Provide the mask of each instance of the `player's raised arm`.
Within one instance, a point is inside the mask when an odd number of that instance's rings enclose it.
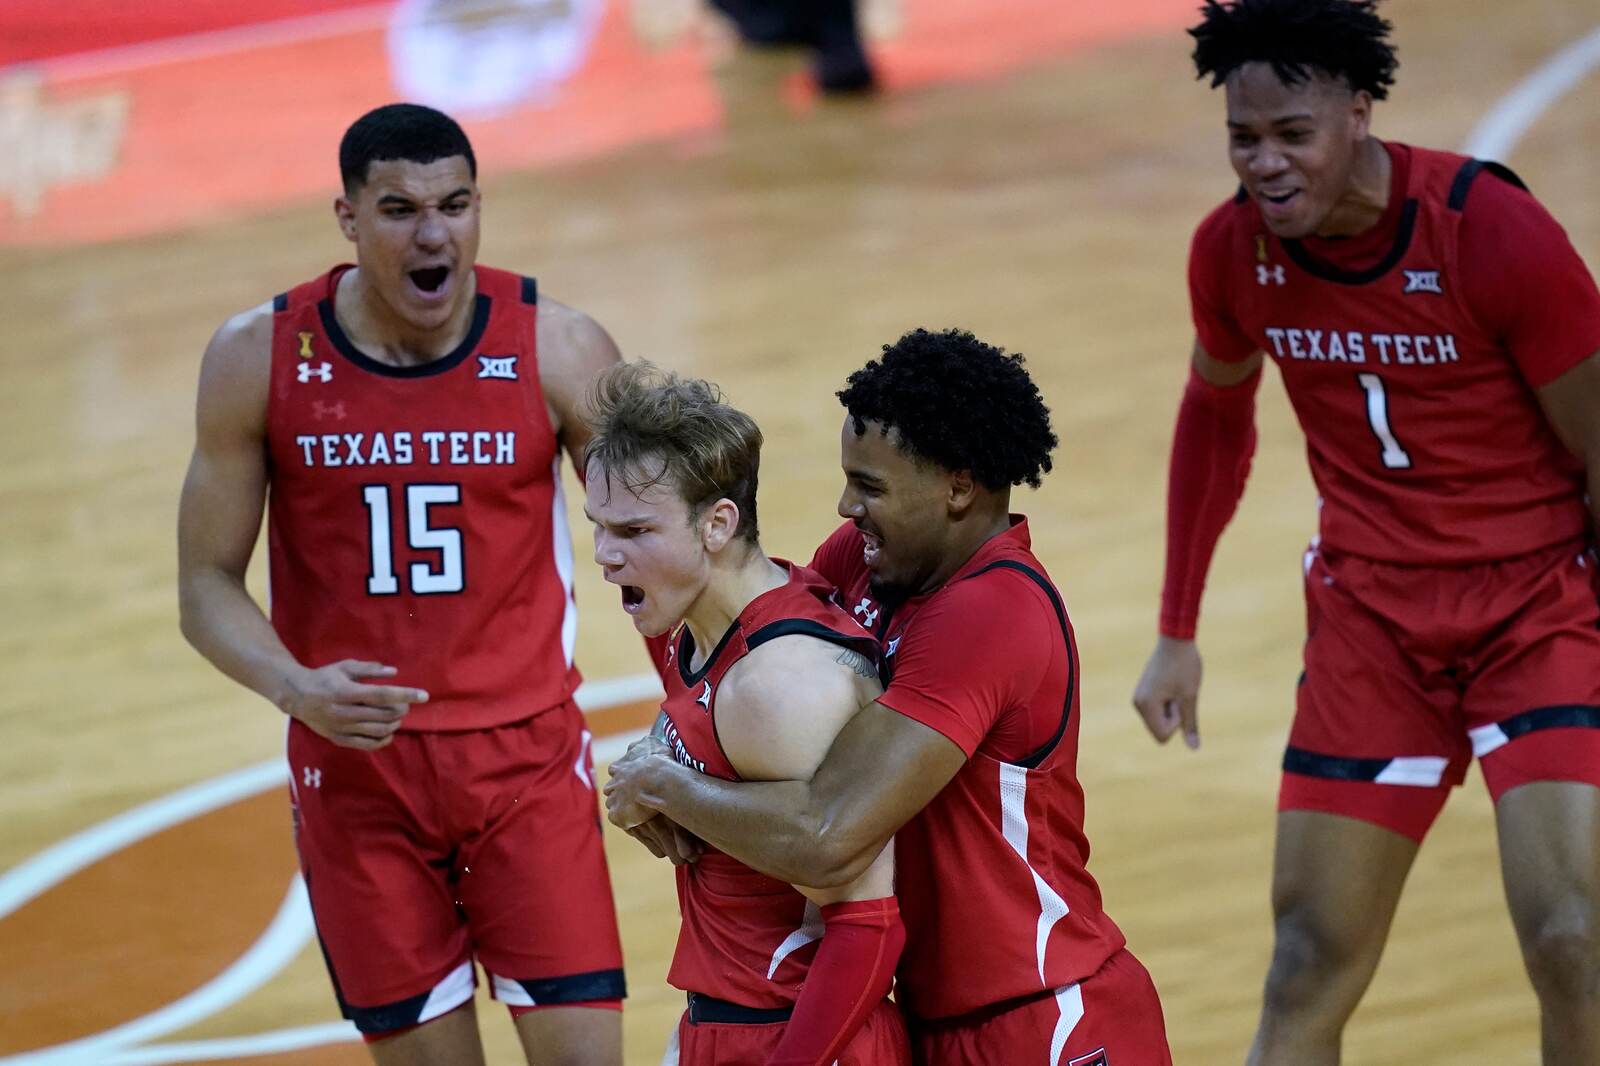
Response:
[[[1133,694],[1133,703],[1153,736],[1163,744],[1181,727],[1190,748],[1199,747],[1197,700],[1203,665],[1194,639],[1202,591],[1215,548],[1243,493],[1255,447],[1254,404],[1263,356],[1259,351],[1228,363],[1210,356],[1198,339],[1193,350],[1190,378],[1179,407],[1169,467],[1167,549],[1158,640]]]
[[[381,664],[344,661],[310,671],[293,658],[245,587],[245,575],[261,524],[267,485],[266,427],[272,321],[270,304],[229,319],[214,335],[203,358],[197,402],[196,444],[181,495],[178,527],[180,624],[187,640],[218,669],[338,743],[368,750],[386,745],[410,703],[426,699],[425,692],[363,681],[390,676],[394,669]]]

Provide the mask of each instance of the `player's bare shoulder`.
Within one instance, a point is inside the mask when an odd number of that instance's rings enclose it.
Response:
[[[763,643],[738,661],[726,674],[717,698],[718,734],[726,754],[742,776],[751,779],[807,779],[814,773],[840,730],[859,710],[882,694],[875,665],[864,653],[804,634],[788,634]]]
[[[273,302],[267,301],[227,319],[214,333],[206,348],[201,367],[198,400],[198,415],[203,427],[209,420],[220,419],[239,427],[265,430],[271,371],[271,352],[273,333]]]
[[[621,361],[620,352],[610,335],[589,314],[542,294],[538,299],[537,342],[541,386],[557,419],[558,427],[581,424],[577,417],[578,403],[593,378],[609,367]]]

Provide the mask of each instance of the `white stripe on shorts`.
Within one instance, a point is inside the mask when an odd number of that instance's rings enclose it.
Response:
[[[1054,1030],[1049,1061],[1047,1066],[1055,1066],[1063,1053],[1067,1041],[1084,1014],[1084,1009],[1080,983],[1075,983],[1057,990],[1054,997],[1062,1014]]]

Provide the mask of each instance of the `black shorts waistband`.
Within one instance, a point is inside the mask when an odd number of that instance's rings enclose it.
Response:
[[[688,1004],[688,1019],[691,1024],[769,1024],[789,1021],[793,1011],[793,1007],[767,1008],[753,1008],[705,995],[691,992],[687,994]]]

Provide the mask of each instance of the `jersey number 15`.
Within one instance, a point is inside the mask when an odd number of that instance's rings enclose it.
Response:
[[[464,590],[463,539],[459,528],[430,526],[430,506],[461,503],[461,492],[459,484],[410,484],[404,486],[405,508],[404,522],[410,547],[415,550],[437,552],[438,567],[421,561],[409,564],[410,591],[417,595],[458,593]],[[390,487],[386,485],[367,485],[362,490],[370,521],[370,567],[366,590],[373,595],[394,595],[400,591],[391,539]]]

